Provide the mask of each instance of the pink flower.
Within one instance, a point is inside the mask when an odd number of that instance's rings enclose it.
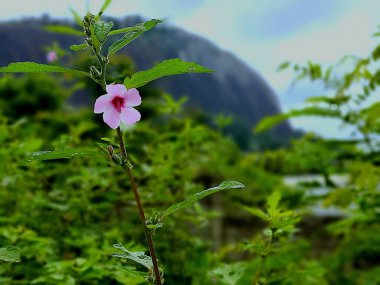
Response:
[[[47,53],[47,61],[50,62],[54,62],[58,60],[58,56],[56,52],[55,51],[51,51]]]
[[[94,113],[103,113],[103,119],[106,124],[113,129],[115,129],[120,126],[120,121],[127,125],[131,125],[135,123],[140,120],[141,116],[139,112],[136,109],[132,108],[141,104],[141,98],[137,89],[133,88],[128,90],[123,84],[117,84],[113,85],[107,85],[106,88],[107,94],[101,96],[96,100],[94,108]]]

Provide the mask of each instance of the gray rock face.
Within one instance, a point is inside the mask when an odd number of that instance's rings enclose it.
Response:
[[[232,115],[245,129],[250,131],[255,124],[263,117],[281,112],[277,98],[272,89],[259,74],[232,54],[221,49],[207,40],[178,28],[162,25],[148,32],[121,51],[132,57],[138,70],[150,68],[157,62],[178,56],[184,60],[197,62],[216,71],[211,74],[192,74],[160,79],[153,84],[172,94],[177,98],[187,96],[190,105],[201,108],[211,114],[223,113]],[[16,61],[32,60],[41,62],[45,62],[45,54],[41,47],[51,44],[54,40],[59,42],[62,47],[67,48],[73,43],[78,43],[78,38],[45,32],[40,28],[46,24],[51,24],[56,22],[47,18],[4,23],[0,23],[0,66]],[[283,139],[291,137],[293,132],[289,124],[285,122],[271,131],[270,136]],[[129,26],[144,20],[139,17],[129,17],[123,20],[112,19],[115,23],[115,28]]]

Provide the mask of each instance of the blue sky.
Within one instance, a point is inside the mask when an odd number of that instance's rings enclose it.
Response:
[[[292,73],[279,73],[275,71],[279,64],[288,60],[299,63],[304,63],[309,59],[326,64],[337,62],[343,55],[350,54],[367,56],[376,43],[376,39],[371,37],[380,21],[378,14],[380,10],[380,0],[241,0],[114,0],[107,12],[113,16],[124,16],[132,14],[138,14],[151,18],[166,18],[167,22],[208,38],[221,47],[234,53],[259,72],[270,84],[277,93],[283,109],[287,110],[300,106],[304,98],[314,95],[319,95],[324,91],[320,87],[307,83],[300,84],[294,89],[290,89]],[[0,12],[0,18],[4,20],[17,17],[46,14],[58,17],[71,17],[67,7],[72,7],[81,12],[86,12],[86,1],[70,0],[17,0],[8,2]],[[330,120],[300,118],[292,121],[293,126],[309,130],[314,130],[328,137],[346,136],[349,130],[338,130],[340,125]],[[104,0],[87,1],[91,11],[97,11]]]

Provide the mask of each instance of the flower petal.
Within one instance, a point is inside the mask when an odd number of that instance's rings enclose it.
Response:
[[[142,101],[140,96],[138,90],[134,88],[127,90],[126,94],[124,96],[126,99],[126,106],[131,107],[137,106],[141,104]]]
[[[120,113],[116,110],[113,108],[108,108],[103,114],[103,119],[106,124],[113,129],[116,129],[120,124]]]
[[[113,97],[110,95],[106,94],[99,97],[97,99],[94,106],[94,113],[100,113],[104,112],[110,107],[112,107],[112,105],[111,101]]]
[[[111,84],[106,86],[106,90],[109,95],[117,95],[122,96],[127,92],[127,88],[122,84]]]
[[[131,125],[134,124],[141,119],[141,115],[136,109],[132,108],[123,108],[121,114],[120,113],[120,118],[123,123],[127,125]]]

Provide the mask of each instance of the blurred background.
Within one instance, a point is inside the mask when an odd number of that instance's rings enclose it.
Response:
[[[148,69],[163,60],[176,57],[195,62],[214,70],[212,74],[190,74],[161,79],[140,89],[144,104],[138,107],[143,120],[125,132],[128,149],[148,216],[153,218],[164,209],[192,194],[227,180],[236,180],[245,184],[247,188],[219,193],[196,206],[168,219],[156,235],[159,259],[163,266],[167,284],[364,284],[380,284],[380,214],[378,137],[380,129],[380,107],[377,101],[377,87],[380,83],[378,33],[380,1],[374,0],[261,1],[193,0],[129,1],[114,0],[105,11],[104,20],[113,21],[115,29],[135,25],[152,18],[166,20],[124,48],[111,59],[107,83],[120,82],[137,71]],[[0,246],[14,246],[20,249],[21,263],[0,263],[0,284],[146,284],[144,268],[111,257],[113,244],[121,242],[131,251],[145,251],[144,239],[129,186],[121,170],[112,166],[101,150],[93,156],[43,162],[33,159],[33,153],[43,150],[96,149],[96,143],[117,145],[116,136],[93,111],[94,100],[104,92],[88,79],[67,75],[28,74],[24,75],[0,75]],[[70,50],[70,45],[83,43],[78,15],[99,11],[105,1],[23,1],[8,1],[0,11],[0,67],[19,60],[71,67],[85,71],[96,62],[88,50],[77,52]]]

